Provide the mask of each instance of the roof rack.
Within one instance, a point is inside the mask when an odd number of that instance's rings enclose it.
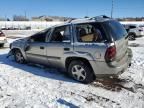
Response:
[[[65,22],[70,23],[74,20],[75,20],[77,19],[73,18]]]
[[[111,18],[105,15],[101,15],[99,16],[98,16],[87,18],[76,19],[74,18],[67,21],[65,22],[70,23],[75,20],[77,21],[78,20],[97,20],[103,18]]]
[[[90,20],[94,20],[92,19],[96,20],[100,18],[111,18],[105,15],[101,15],[99,16],[91,17]]]

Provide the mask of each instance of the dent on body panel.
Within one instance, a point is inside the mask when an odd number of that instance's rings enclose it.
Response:
[[[104,61],[105,51],[106,53],[107,45],[104,43],[86,43],[88,44],[78,46],[76,50],[77,51],[82,53],[86,53],[86,57],[89,56],[93,59],[90,60]]]
[[[25,50],[25,43],[21,44],[20,44],[19,48],[21,52],[22,53],[24,58],[25,58],[26,61],[27,59],[27,58]]]
[[[89,53],[86,53],[78,51],[73,51],[75,52],[68,52],[64,53],[64,57],[62,59],[65,61],[67,58],[72,57],[76,57],[83,58],[89,60],[94,60],[93,56]]]
[[[105,57],[106,48],[100,48],[102,49],[97,49],[94,54],[95,55],[93,55],[95,60],[100,61],[104,61],[105,60],[104,56]]]

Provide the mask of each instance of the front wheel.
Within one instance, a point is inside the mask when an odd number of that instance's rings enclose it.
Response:
[[[21,64],[25,63],[25,60],[21,52],[22,51],[16,50],[14,53],[15,60],[16,62]]]
[[[75,78],[74,79],[83,83],[91,83],[94,79],[94,75],[92,70],[90,66],[85,64],[84,62],[80,61],[72,61],[69,66],[68,69],[68,71],[71,77]]]

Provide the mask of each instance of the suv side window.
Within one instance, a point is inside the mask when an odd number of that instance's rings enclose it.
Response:
[[[50,34],[51,29],[47,29],[49,30],[44,30],[32,36],[31,35],[31,39],[30,37],[31,42],[46,42],[46,38],[48,34]]]
[[[86,24],[80,24],[76,25],[77,37],[78,41],[81,42],[101,42],[103,39],[103,33],[101,32],[103,32],[101,27],[99,26],[95,23],[90,23]]]
[[[63,26],[59,27],[56,27],[53,32],[51,37],[50,42],[70,42],[70,36],[71,38],[70,30],[70,26]]]
[[[130,29],[136,28],[136,26],[129,26]]]

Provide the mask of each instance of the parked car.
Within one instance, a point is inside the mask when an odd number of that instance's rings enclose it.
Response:
[[[102,77],[117,76],[124,72],[131,63],[132,54],[131,49],[128,48],[128,40],[127,33],[123,26],[118,22],[112,19],[103,17],[93,17],[95,18],[81,19],[73,20],[61,25],[54,26],[33,35],[27,38],[21,39],[13,42],[10,46],[11,50],[9,54],[13,54],[16,62],[20,63],[31,62],[46,65],[57,68],[61,69],[66,72],[68,72],[70,76],[79,81],[85,83],[89,83],[93,81],[97,77]]]
[[[4,45],[7,41],[5,34],[0,30],[0,47],[3,47]]]
[[[124,26],[126,30],[128,33],[129,40],[135,40],[136,37],[139,37],[144,36],[144,25],[134,24],[125,24]]]

